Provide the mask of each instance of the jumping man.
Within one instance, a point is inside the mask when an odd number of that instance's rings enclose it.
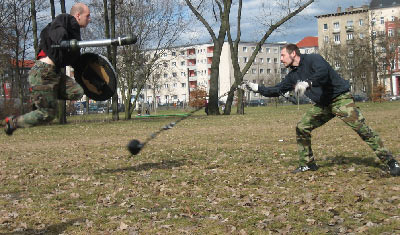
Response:
[[[87,5],[81,3],[77,3],[71,7],[70,14],[60,14],[41,31],[40,38],[39,52],[36,59],[35,64],[30,71],[28,80],[30,85],[31,93],[30,95],[33,106],[33,111],[17,117],[11,116],[6,118],[5,133],[10,136],[17,128],[34,126],[48,123],[54,119],[56,112],[58,99],[69,100],[79,100],[84,94],[83,88],[71,78],[60,72],[62,68],[69,65],[75,68],[79,65],[80,50],[76,50],[52,48],[51,45],[58,44],[63,40],[70,40],[72,39],[81,40],[80,28],[86,27],[90,21],[90,11]],[[65,82],[66,86],[59,86]]]

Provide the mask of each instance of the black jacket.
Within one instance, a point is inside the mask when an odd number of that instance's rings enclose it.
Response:
[[[304,94],[317,104],[325,106],[330,104],[334,98],[349,91],[350,87],[349,82],[341,77],[339,75],[329,64],[323,57],[317,54],[306,54],[304,55],[300,55],[300,62],[299,66],[293,68],[280,83],[273,87],[269,87],[259,86],[259,93],[267,97],[276,97],[294,89],[295,86],[298,81],[304,81],[311,82],[312,86],[311,89],[306,90]]]
[[[74,51],[70,49],[51,48],[51,45],[55,44],[59,44],[63,40],[68,40],[72,39],[81,40],[80,27],[74,16],[67,14],[60,14],[50,23],[43,29],[40,35],[40,40],[39,51],[43,50],[46,54],[55,64],[58,69],[71,64],[75,68],[78,64],[80,53],[79,49]]]

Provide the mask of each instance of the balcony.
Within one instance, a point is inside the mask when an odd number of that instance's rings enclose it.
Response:
[[[354,26],[345,26],[346,32],[354,32]]]
[[[187,59],[196,59],[196,54],[188,54],[187,57]]]
[[[334,28],[333,31],[333,33],[339,33],[340,32],[340,28]]]
[[[197,75],[194,75],[192,76],[189,77],[189,82],[197,81]]]

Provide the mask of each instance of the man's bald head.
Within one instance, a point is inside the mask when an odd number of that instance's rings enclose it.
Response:
[[[89,24],[90,20],[90,11],[87,5],[83,3],[77,3],[73,5],[70,11],[70,15],[74,16],[76,19],[81,28],[83,28],[87,26]]]

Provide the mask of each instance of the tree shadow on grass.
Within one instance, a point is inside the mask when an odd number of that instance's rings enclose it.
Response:
[[[67,228],[73,225],[77,222],[85,222],[85,218],[76,218],[78,219],[73,219],[66,222],[59,223],[52,225],[51,225],[42,229],[25,229],[24,231],[20,231],[7,233],[0,233],[0,235],[28,235],[37,234],[54,235],[63,233]]]
[[[133,166],[120,168],[114,169],[102,169],[95,172],[95,174],[112,173],[116,173],[128,171],[132,171],[136,172],[141,171],[146,171],[150,169],[171,169],[174,167],[179,167],[183,165],[184,165],[185,159],[179,159],[177,160],[171,160],[163,161],[156,163],[145,163]]]
[[[385,166],[378,161],[376,157],[346,157],[342,155],[338,155],[334,156],[329,156],[325,158],[325,161],[327,161],[327,163],[319,165],[322,167],[328,167],[336,165],[354,165],[352,164],[359,165],[363,165],[369,167],[374,167],[378,168],[382,170],[386,170]]]

